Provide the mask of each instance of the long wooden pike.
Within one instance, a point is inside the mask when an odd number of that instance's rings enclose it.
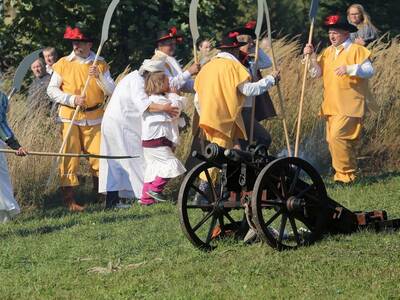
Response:
[[[304,67],[304,71],[302,85],[300,100],[299,107],[299,111],[298,115],[297,126],[295,146],[295,151],[294,156],[297,157],[299,148],[300,136],[302,116],[303,106],[305,94],[305,90],[307,75],[308,70],[310,61],[310,55],[306,55]],[[312,0],[312,1],[309,14],[310,20],[311,21],[308,40],[308,44],[311,44],[312,42],[313,33],[315,20],[317,14],[319,2],[319,0]]]
[[[257,68],[258,63],[259,41],[262,26],[263,20],[263,13],[264,9],[263,2],[262,0],[257,0],[257,10],[258,8],[257,21],[255,31],[256,38],[255,55],[255,59],[253,67],[254,72],[252,72],[253,77],[255,76]],[[256,97],[254,96],[252,100],[251,121],[250,133],[249,142],[250,146],[254,141],[254,134],[255,112],[255,101]]]
[[[86,154],[66,153],[47,152],[27,151],[27,155],[42,156],[47,156],[51,157],[55,156],[60,157],[70,157],[87,158],[108,159],[128,159],[137,158],[140,156],[108,156],[104,155]],[[8,149],[0,149],[0,153],[12,154],[16,154],[17,152],[16,150]]]
[[[39,58],[39,55],[42,51],[42,49],[38,49],[28,55],[21,61],[16,70],[13,80],[12,88],[8,95],[8,99],[10,100],[14,94],[19,92],[24,78],[31,65],[35,60]]]
[[[288,156],[292,156],[291,148],[290,145],[289,137],[286,120],[286,114],[284,106],[283,96],[281,90],[279,82],[276,83],[276,84],[279,101],[280,109],[285,138],[287,147],[288,155]],[[262,0],[264,1],[264,6],[266,17],[268,36],[273,67],[273,70],[276,71],[277,69],[277,65],[273,47],[272,40],[272,35],[270,18],[268,5],[266,0]]]

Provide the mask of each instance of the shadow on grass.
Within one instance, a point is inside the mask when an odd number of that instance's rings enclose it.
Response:
[[[48,225],[43,225],[33,228],[25,228],[15,229],[12,227],[7,231],[0,234],[0,240],[11,236],[28,237],[34,235],[40,235],[52,233],[60,231],[71,228],[77,225],[83,225],[94,222],[100,224],[110,224],[118,222],[129,221],[140,221],[159,216],[170,214],[170,212],[166,211],[162,211],[158,210],[158,211],[152,213],[149,211],[144,213],[138,214],[121,215],[116,211],[109,211],[114,214],[105,216],[104,215],[88,219],[90,220],[82,220],[77,218],[72,220],[67,221],[60,224]],[[72,216],[83,217],[88,216],[86,212],[77,214],[68,212],[65,209],[64,216]],[[37,215],[34,217],[29,217],[29,219],[39,219],[43,216]],[[24,223],[27,219],[22,220]],[[54,214],[51,215],[54,217]]]

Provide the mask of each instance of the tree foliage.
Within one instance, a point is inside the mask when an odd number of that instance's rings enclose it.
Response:
[[[82,22],[88,26],[95,37],[100,38],[102,21],[110,0],[84,0],[76,1],[54,0],[7,0],[3,8],[14,16],[11,23],[7,23],[5,18],[0,19],[0,67],[3,71],[11,66],[16,66],[23,56],[40,47],[55,46],[63,56],[71,50],[71,44],[62,40],[66,25]],[[154,48],[154,41],[157,31],[174,25],[183,31],[187,42],[179,48],[178,56],[190,59],[191,55],[191,42],[188,16],[190,0],[121,0],[113,18],[108,41],[105,46],[103,54],[112,64],[112,70],[116,73],[121,71],[126,65],[131,64],[135,67],[145,58],[151,56]],[[257,0],[201,0],[198,15],[200,34],[204,37],[218,39],[225,30],[242,24],[251,19],[255,19],[257,14]],[[308,32],[308,18],[309,0],[289,0],[273,1],[269,0],[271,13],[272,25],[275,36],[302,34],[302,38],[306,39]],[[383,32],[390,30],[395,34],[400,32],[400,26],[397,20],[400,5],[397,0],[380,1],[376,0],[358,1],[367,8],[378,28]],[[321,1],[316,33],[318,38],[325,35],[319,25],[323,16],[330,12],[345,12],[347,6],[353,1],[339,0],[322,1]]]

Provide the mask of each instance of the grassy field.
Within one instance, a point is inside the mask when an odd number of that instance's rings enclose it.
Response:
[[[198,299],[291,298],[315,299],[336,298],[365,298],[400,299],[400,233],[378,234],[371,232],[363,232],[349,236],[332,236],[311,247],[294,251],[279,253],[264,245],[258,244],[250,246],[225,240],[213,253],[204,253],[194,249],[184,237],[179,225],[177,209],[173,204],[161,204],[155,207],[143,208],[136,205],[127,210],[104,212],[99,205],[92,205],[84,214],[72,214],[62,208],[56,175],[51,185],[46,185],[48,177],[55,169],[51,159],[43,157],[20,158],[8,156],[11,176],[17,200],[23,207],[23,214],[14,222],[0,226],[0,299],[129,299],[136,298],[179,299],[194,298]],[[386,209],[392,217],[400,216],[400,161],[399,157],[400,141],[400,84],[400,68],[387,67],[400,65],[400,38],[382,39],[371,46],[372,58],[376,73],[369,83],[372,94],[380,108],[365,118],[363,135],[358,153],[360,171],[364,178],[353,187],[339,188],[328,184],[330,196],[352,210]],[[30,111],[26,104],[26,98],[23,93],[13,98],[9,115],[9,122],[20,142],[30,151],[58,151],[60,145],[59,128],[46,110]],[[324,121],[317,117],[322,97],[322,81],[309,79],[307,83],[300,150],[301,156],[315,165],[322,174],[329,174],[330,158],[324,136]],[[281,84],[291,140],[294,141],[302,72],[299,41],[284,39],[275,41],[275,50],[282,74]],[[264,123],[274,139],[270,149],[272,155],[280,154],[285,147],[281,121],[277,118]],[[190,152],[191,130],[183,135],[177,154],[183,162]],[[87,163],[82,161],[83,186],[78,192],[88,200],[94,197],[84,193],[90,186]],[[169,195],[176,195],[180,179],[174,179],[167,187]],[[6,76],[2,90],[9,90],[12,72]],[[277,92],[273,87],[271,95],[279,114]],[[192,115],[193,107],[189,105],[187,113]],[[375,177],[364,177],[372,173]],[[384,172],[389,175],[375,175]]]
[[[313,299],[348,298],[365,299],[398,299],[400,294],[400,232],[377,234],[373,232],[362,232],[348,236],[330,236],[315,245],[295,251],[277,252],[265,245],[259,244],[248,246],[228,240],[220,243],[218,248],[209,254],[195,250],[182,234],[179,224],[176,207],[172,204],[162,204],[152,207],[142,208],[136,204],[131,209],[105,212],[96,206],[90,207],[86,213],[72,214],[61,208],[40,211],[26,212],[16,220],[0,227],[0,294],[2,299],[122,299],[144,298],[165,299],[236,299],[255,298],[259,299],[292,298]],[[386,209],[391,217],[400,217],[400,173],[394,173],[376,177],[364,178],[353,187],[339,188],[328,183],[329,195],[351,209]]]

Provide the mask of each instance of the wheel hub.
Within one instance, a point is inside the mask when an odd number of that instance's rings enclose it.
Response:
[[[288,198],[286,202],[286,207],[288,211],[292,211],[301,210],[304,208],[305,204],[305,203],[304,199],[301,199],[294,196],[292,196]]]

